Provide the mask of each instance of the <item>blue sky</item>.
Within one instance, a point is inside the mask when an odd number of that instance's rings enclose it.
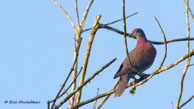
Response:
[[[15,1],[11,0],[3,0],[0,5],[0,11],[1,15],[0,20],[0,82],[1,89],[0,98],[0,107],[4,109],[42,109],[47,108],[46,102],[54,98],[60,87],[65,79],[73,63],[74,35],[75,34],[71,25],[64,13],[50,0],[27,0],[19,0]],[[162,34],[154,18],[155,15],[160,22],[166,35],[167,40],[177,38],[186,37],[185,3],[181,0],[162,0],[158,1],[152,0],[143,1],[137,0],[135,1],[126,1],[126,16],[138,11],[138,14],[132,17],[127,20],[127,31],[130,32],[135,28],[142,28],[147,36],[147,39],[155,41],[163,41]],[[158,75],[155,76],[144,85],[137,88],[135,95],[129,94],[129,89],[119,98],[110,97],[108,101],[103,105],[102,109],[113,108],[113,109],[122,108],[128,108],[139,109],[143,108],[148,109],[170,109],[170,102],[172,101],[175,108],[179,92],[181,76],[185,65],[185,61],[175,67]],[[83,90],[83,96],[81,101],[86,100],[95,96],[97,88],[100,88],[99,93],[108,92],[116,81],[113,77],[120,65],[126,56],[125,52],[123,36],[108,30],[101,29],[96,34],[92,48],[91,54],[87,71],[86,78],[90,77],[95,72],[112,59],[116,57],[117,59],[111,66],[106,69],[98,76],[89,83]],[[107,23],[122,18],[122,0],[117,1],[107,0],[95,0],[92,6],[85,24],[84,29],[92,27],[96,16],[100,14],[102,15],[100,23]],[[168,44],[168,52],[164,67],[179,59],[186,54],[186,41],[184,42],[177,42]],[[183,95],[181,103],[186,100],[192,95],[194,95],[194,87],[193,82],[194,72],[194,68],[192,65],[189,69],[185,78]],[[152,67],[144,72],[150,74],[159,66],[164,54],[164,45],[154,45],[157,50],[157,55],[154,63]],[[78,69],[83,65],[83,64],[90,31],[82,34],[82,45],[80,49]],[[66,9],[76,24],[76,20],[74,0],[62,1],[58,0],[61,5]],[[30,100],[39,101],[42,103],[36,104],[5,104],[6,100],[21,101]],[[83,13],[89,1],[78,1],[80,18],[82,18]],[[128,47],[130,52],[135,46],[136,40],[128,38]],[[111,26],[121,30],[123,29],[123,24],[120,22]],[[192,101],[182,109],[193,109],[194,105],[194,101]],[[194,23],[190,16],[191,36],[192,38],[194,35],[193,29]],[[81,108],[82,109],[91,109],[94,103],[92,103]],[[191,10],[194,10],[194,2],[190,0],[190,6]],[[194,42],[191,42],[191,49],[194,49]],[[64,104],[63,108],[67,108],[69,106]],[[194,63],[193,58],[190,63]],[[96,103],[100,103],[101,99]]]

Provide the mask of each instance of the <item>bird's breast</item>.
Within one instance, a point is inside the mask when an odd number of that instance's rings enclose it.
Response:
[[[131,60],[133,65],[137,71],[142,72],[149,68],[153,63],[156,55],[156,49],[149,43],[147,43],[134,49],[132,53],[131,51],[130,58]]]

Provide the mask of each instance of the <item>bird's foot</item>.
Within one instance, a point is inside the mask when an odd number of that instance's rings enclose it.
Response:
[[[134,79],[135,84],[138,83],[138,80],[134,77],[131,78]]]
[[[135,89],[131,90],[130,91],[130,92],[133,96],[135,93]]]

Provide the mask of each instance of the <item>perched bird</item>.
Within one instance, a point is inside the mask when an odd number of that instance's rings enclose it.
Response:
[[[141,72],[141,75],[138,75],[143,77],[143,76],[147,74],[142,73],[147,69],[153,64],[156,54],[156,50],[153,45],[149,42],[148,42],[144,33],[142,29],[138,28],[137,28],[132,31],[131,35],[136,37],[137,41],[136,48],[132,50],[129,54],[129,57],[131,64],[133,67],[137,72]],[[114,79],[118,77],[120,77],[118,88],[117,88],[115,93],[115,97],[120,97],[123,93],[127,86],[128,82],[130,78],[135,78],[136,73],[134,72],[133,71],[130,66],[127,57],[122,63],[119,69],[116,74],[115,73]]]

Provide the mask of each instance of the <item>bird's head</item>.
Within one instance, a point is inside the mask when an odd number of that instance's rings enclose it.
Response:
[[[132,36],[137,38],[137,39],[141,37],[144,37],[145,39],[145,35],[142,29],[138,28],[137,28],[133,30],[131,34]]]

